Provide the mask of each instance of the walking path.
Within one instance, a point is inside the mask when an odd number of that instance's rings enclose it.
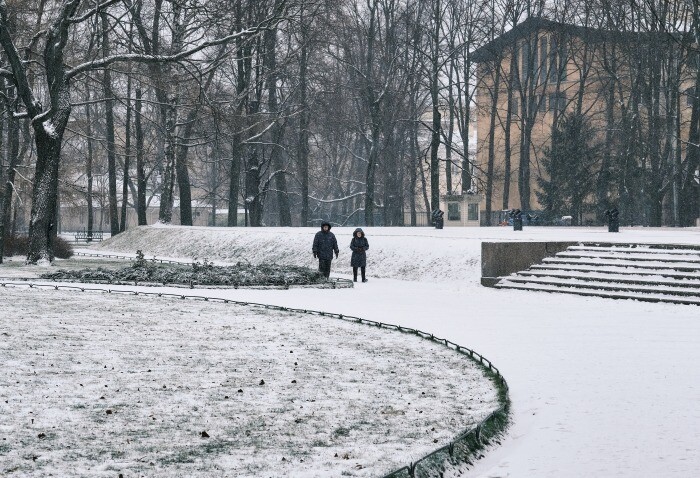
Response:
[[[696,306],[665,305],[527,292],[508,292],[466,285],[449,285],[373,279],[350,290],[304,290],[282,291],[239,290],[205,292],[234,299],[325,310],[423,329],[473,348],[493,360],[509,382],[515,420],[506,440],[477,463],[472,476],[483,477],[692,477],[700,467],[700,368],[700,315]]]

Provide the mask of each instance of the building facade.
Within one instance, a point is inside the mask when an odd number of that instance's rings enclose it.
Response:
[[[692,51],[683,37],[663,34],[617,32],[560,23],[532,17],[476,51],[473,56],[477,62],[477,136],[476,162],[484,177],[482,207],[486,223],[493,224],[500,211],[513,208],[541,212],[553,207],[544,185],[556,182],[552,176],[553,138],[564,117],[579,116],[596,135],[589,148],[596,153],[580,168],[587,176],[570,186],[585,195],[579,208],[565,204],[553,213],[574,215],[573,224],[590,224],[600,220],[604,210],[615,206],[621,210],[623,222],[648,225],[677,224],[684,209],[682,189],[695,170],[683,171],[693,106],[696,102],[697,60],[689,55]]]

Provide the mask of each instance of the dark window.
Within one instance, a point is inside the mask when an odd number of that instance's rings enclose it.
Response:
[[[532,45],[530,49],[532,56],[530,68],[531,70],[530,72],[535,82],[538,78],[538,67],[539,69],[538,50],[537,39],[535,38]]]
[[[540,72],[539,77],[543,83],[547,81],[548,77],[548,43],[546,37],[540,38]]]
[[[558,58],[559,62],[559,72],[561,81],[565,81],[567,78],[567,73],[568,53],[566,45],[562,44],[560,47]]]
[[[459,203],[453,202],[452,203],[448,203],[448,220],[453,221],[457,221],[461,220],[460,210],[459,205]]]
[[[468,220],[471,221],[478,221],[479,219],[479,204],[469,204],[468,207]]]
[[[692,107],[695,100],[695,91],[692,87],[685,90],[686,100],[686,105],[690,107]]]
[[[528,106],[529,110],[529,114],[533,114],[537,112],[546,112],[546,102],[545,95],[534,95],[529,98]]]
[[[566,109],[567,101],[565,93],[559,92],[561,93],[551,93],[549,96],[549,111],[555,111],[562,112]]]
[[[526,81],[528,77],[529,70],[530,64],[530,46],[529,42],[525,41],[522,45],[521,50],[521,76],[522,80]]]
[[[551,37],[550,42],[550,54],[549,63],[550,61],[549,70],[549,81],[553,83],[557,83],[557,73],[558,69],[557,62],[557,56],[558,46],[556,37]]]

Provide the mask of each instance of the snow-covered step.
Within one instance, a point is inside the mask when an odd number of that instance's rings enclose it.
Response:
[[[596,290],[584,289],[554,285],[543,285],[531,283],[520,284],[520,283],[509,282],[507,279],[504,279],[494,287],[501,288],[547,292],[575,294],[577,295],[586,296],[620,299],[631,299],[650,302],[660,302],[693,305],[700,305],[700,297],[685,297],[662,294],[655,294],[643,292],[620,292]]]
[[[649,246],[602,246],[580,245],[567,247],[569,251],[613,252],[624,254],[638,254],[642,253],[649,254],[686,255],[695,255],[700,258],[700,246],[688,246],[681,248],[661,248]]]
[[[663,276],[654,273],[640,274],[622,274],[614,272],[596,271],[581,272],[564,270],[562,271],[550,269],[536,269],[519,272],[517,276],[530,277],[545,277],[566,278],[598,282],[613,282],[625,284],[656,284],[671,287],[693,287],[697,288],[700,294],[700,273],[695,280],[683,276],[673,279],[669,279]]]
[[[599,291],[627,292],[657,294],[668,294],[676,296],[693,297],[700,299],[700,289],[694,285],[690,287],[670,286],[650,283],[644,284],[631,284],[616,282],[594,282],[573,278],[541,277],[530,277],[510,276],[506,278],[506,283],[529,284],[560,286],[581,289],[587,289]]]
[[[540,264],[533,265],[528,269],[502,278],[496,287],[503,288],[568,293],[583,295],[700,305],[700,247],[688,246],[603,244],[581,244],[571,246],[552,257],[544,258]]]
[[[618,261],[618,260],[633,261],[651,261],[656,262],[679,263],[700,264],[700,254],[675,254],[632,252],[621,253],[617,251],[574,251],[568,250],[555,254],[559,258],[589,258],[598,260],[607,259]]]
[[[700,272],[700,262],[695,263],[689,262],[675,262],[671,263],[663,261],[650,261],[646,262],[622,259],[617,260],[589,258],[567,258],[556,256],[543,259],[543,264],[591,265],[589,266],[598,266],[602,267],[611,265],[618,266],[625,266],[648,269],[657,269],[659,268],[670,269],[682,272]]]
[[[700,278],[700,271],[696,272],[681,272],[671,269],[640,268],[625,266],[600,266],[585,264],[535,264],[528,270],[543,270],[581,272],[606,272],[624,275],[655,275],[663,277],[680,279],[687,278],[689,279]]]

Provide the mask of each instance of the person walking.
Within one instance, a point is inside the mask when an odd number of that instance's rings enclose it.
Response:
[[[351,251],[352,249],[351,264],[353,271],[353,281],[357,283],[358,271],[360,267],[362,282],[365,283],[369,280],[366,277],[366,252],[369,248],[368,240],[366,238],[364,232],[361,228],[358,228],[354,231],[350,246]]]
[[[334,253],[337,260],[339,252],[336,238],[334,234],[330,232],[331,226],[329,222],[323,222],[321,225],[321,231],[317,232],[314,238],[312,249],[313,256],[319,260],[319,271],[327,278],[329,278],[332,259]]]

